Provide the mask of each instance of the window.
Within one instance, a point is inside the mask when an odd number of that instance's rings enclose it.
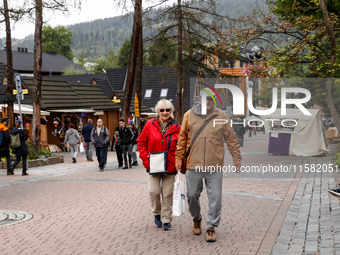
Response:
[[[237,64],[236,66],[236,60],[225,60],[221,58],[219,58],[219,68],[236,68]]]
[[[240,60],[240,68],[244,68],[245,64],[244,66],[244,61]]]
[[[146,89],[145,93],[145,97],[143,98],[151,98],[152,93],[152,89]]]
[[[168,89],[161,89],[161,93],[160,96],[161,98],[166,97],[167,97]]]

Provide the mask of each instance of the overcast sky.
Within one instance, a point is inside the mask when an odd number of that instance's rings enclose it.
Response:
[[[52,26],[63,25],[69,25],[92,20],[112,17],[117,16],[123,14],[122,8],[117,8],[115,4],[116,0],[81,0],[81,10],[72,10],[70,14],[66,16],[60,12],[54,12],[56,13],[49,12],[44,14],[44,20],[47,24]],[[26,20],[18,23],[13,27],[12,34],[12,38],[21,39],[31,34],[34,34],[34,26],[33,21]],[[4,24],[0,24],[0,37],[2,38],[6,36],[5,28]]]

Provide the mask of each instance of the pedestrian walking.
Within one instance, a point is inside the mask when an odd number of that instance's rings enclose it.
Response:
[[[14,175],[14,172],[11,163],[10,153],[9,149],[10,139],[9,131],[7,127],[8,123],[8,119],[6,118],[1,118],[0,121],[0,157],[4,157],[5,155],[7,162],[7,175]]]
[[[92,156],[93,158],[93,144],[91,140],[91,133],[94,127],[92,119],[88,119],[88,121],[86,125],[82,128],[81,137],[83,141],[84,141],[86,146],[85,150],[87,161],[93,161]]]
[[[175,165],[175,154],[177,141],[180,129],[179,123],[173,119],[173,113],[174,109],[173,104],[168,100],[162,99],[156,104],[156,109],[158,116],[148,121],[145,126],[137,141],[139,153],[139,155],[147,172],[150,170],[149,157],[150,153],[157,153],[167,151],[167,173],[149,175],[149,197],[151,205],[151,210],[154,215],[154,222],[157,227],[163,227],[164,230],[171,230],[173,197],[173,190],[175,179],[177,172]]]
[[[103,123],[102,119],[98,119],[97,122],[97,126],[92,130],[91,135],[91,140],[96,149],[96,154],[99,165],[99,170],[100,172],[104,171],[104,168],[106,164],[108,147],[110,140],[110,135],[109,131],[103,124]]]
[[[205,180],[205,185],[209,203],[209,208],[206,233],[206,241],[211,242],[216,241],[215,228],[219,225],[221,217],[222,207],[221,203],[222,199],[222,193],[223,171],[212,172],[204,171],[210,167],[224,167],[224,154],[225,156],[224,142],[226,142],[231,155],[232,155],[235,171],[239,171],[241,162],[241,156],[238,142],[229,123],[221,125],[215,125],[213,120],[220,119],[226,120],[229,119],[226,113],[214,106],[214,99],[207,96],[206,105],[206,115],[202,115],[202,96],[205,91],[201,91],[199,101],[194,104],[193,108],[185,113],[177,145],[176,156],[176,164],[177,170],[181,170],[183,155],[190,149],[189,157],[187,158],[186,171],[187,196],[189,211],[193,219],[193,234],[200,235],[202,231],[201,224],[202,219],[200,202],[199,198],[203,188],[203,177]],[[198,167],[202,167],[202,171],[199,171]],[[205,89],[212,93],[211,89]]]
[[[125,124],[124,118],[119,121],[119,125],[120,127],[119,132],[122,143],[122,148],[124,161],[124,165],[123,169],[133,168],[132,167],[132,145],[134,138],[134,134],[132,130],[127,126]],[[128,155],[129,163],[128,165],[127,159],[127,153]]]
[[[116,127],[115,130],[115,135],[113,137],[111,145],[111,151],[113,151],[113,148],[114,146],[116,151],[118,163],[118,167],[123,167],[123,161],[122,150],[122,146],[121,139],[119,135],[119,127]]]
[[[67,144],[70,150],[73,162],[71,163],[76,163],[76,156],[78,152],[78,145],[79,145],[81,141],[78,131],[74,129],[75,127],[76,126],[72,123],[70,123],[69,128],[66,132],[65,137],[64,143]]]
[[[134,134],[133,142],[132,143],[132,154],[131,152],[132,158],[132,166],[138,166],[137,157],[136,150],[137,152],[137,140],[139,135],[139,131],[134,124],[135,123],[130,122],[129,124],[129,128],[131,129]]]
[[[236,137],[239,142],[240,146],[244,147],[243,146],[244,137],[245,131],[245,126],[244,128],[243,124],[236,124],[235,127],[235,131]],[[240,118],[238,118],[237,121],[240,122],[243,120]]]
[[[248,137],[252,137],[252,133],[253,127],[252,128],[252,123],[251,121],[248,125],[248,133],[249,131]]]
[[[25,141],[29,140],[28,139],[28,137],[26,133],[22,128],[21,130],[21,124],[22,124],[21,120],[17,120],[15,123],[15,127],[12,129],[11,133],[14,135],[19,135],[20,141],[20,146],[13,149],[16,156],[16,159],[14,163],[13,164],[13,172],[21,160],[22,158],[22,168],[23,168],[22,172],[22,176],[27,176],[27,162],[28,148]]]

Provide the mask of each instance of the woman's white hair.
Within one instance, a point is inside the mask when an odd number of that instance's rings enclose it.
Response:
[[[165,109],[169,108],[170,110],[170,117],[173,118],[174,118],[173,111],[174,113],[174,107],[171,101],[163,98],[164,99],[159,100],[156,105],[155,108],[156,112],[160,112],[158,111],[163,108],[164,104],[165,105]]]

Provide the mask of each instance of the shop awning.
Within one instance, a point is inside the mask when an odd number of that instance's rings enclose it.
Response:
[[[24,114],[33,114],[33,106],[29,105],[24,105],[26,104],[22,105],[21,106],[21,113]],[[19,108],[18,104],[14,104],[14,113],[20,114],[19,113]],[[41,110],[40,113],[42,115],[50,115],[50,112]],[[8,106],[3,104],[1,105],[0,106],[0,110],[2,110],[2,107],[6,107]]]
[[[91,108],[87,108],[89,109],[64,109],[52,110],[48,110],[51,112],[66,113],[83,113],[81,112],[87,113],[91,113],[96,112]]]

